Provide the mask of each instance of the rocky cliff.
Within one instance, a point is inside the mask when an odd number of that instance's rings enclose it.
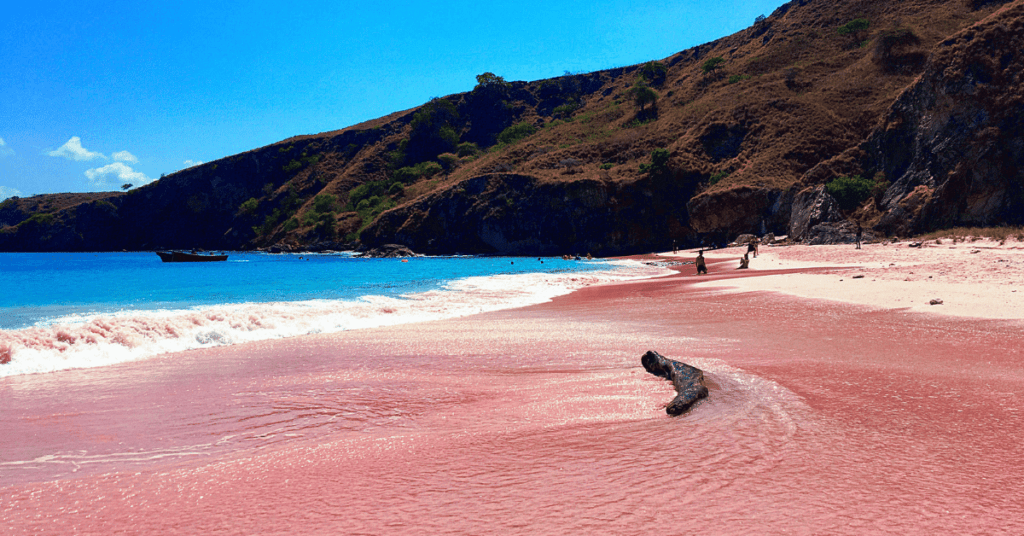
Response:
[[[338,131],[299,137],[175,173],[136,190],[62,204],[47,196],[0,203],[0,251],[290,247],[403,244],[428,253],[630,253],[744,233],[788,234],[811,241],[830,241],[854,219],[877,233],[910,233],[946,225],[1022,223],[1022,26],[1024,1],[918,0],[897,3],[868,0],[793,0],[743,31],[647,64],[533,82],[509,82],[486,72],[472,91],[436,99],[420,107]],[[838,203],[829,187],[840,177],[858,177],[875,186],[871,197]]]
[[[907,234],[958,225],[1024,224],[1024,5],[1018,2],[1004,7],[986,19],[936,45],[921,77],[897,99],[882,123],[864,145],[866,172],[883,173],[893,181],[883,197],[878,227],[885,232]]]

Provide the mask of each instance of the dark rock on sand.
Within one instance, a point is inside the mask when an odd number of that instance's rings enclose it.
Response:
[[[389,258],[412,257],[417,256],[414,252],[406,246],[397,244],[386,244],[379,247],[373,248],[366,251],[362,254],[363,257],[384,258]]]
[[[709,392],[704,382],[703,372],[699,369],[684,363],[668,359],[654,351],[649,351],[641,357],[642,364],[649,373],[671,380],[678,394],[666,408],[666,412],[670,415],[679,415],[686,412],[698,401],[708,396]]]

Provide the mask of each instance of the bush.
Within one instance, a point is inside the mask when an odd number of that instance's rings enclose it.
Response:
[[[615,163],[602,163],[599,167],[600,169],[605,170],[611,169],[611,168],[615,167]]]
[[[440,164],[432,161],[422,162],[413,166],[409,166],[401,168],[395,171],[393,175],[394,180],[404,183],[411,183],[421,178],[429,178],[439,173],[443,170]]]
[[[405,188],[403,184],[396,182],[389,187],[387,194],[391,196],[397,196],[403,194]]]
[[[666,81],[667,75],[667,68],[664,63],[656,61],[652,61],[644,64],[640,69],[639,74],[639,78],[643,79],[649,86],[659,87]]]
[[[438,155],[438,159],[445,169],[445,170],[450,171],[456,167],[459,162],[459,158],[456,154],[448,152]]]
[[[315,155],[309,156],[304,151],[299,159],[293,159],[283,166],[281,169],[287,173],[292,173],[310,165],[318,163],[320,159],[320,155]]]
[[[460,121],[460,117],[457,108],[449,99],[435,98],[426,104],[413,116],[409,140],[400,145],[391,165],[396,168],[407,161],[411,163],[417,163],[433,159],[439,154],[455,150],[459,142],[459,134],[456,129]]]
[[[867,31],[870,25],[869,19],[861,18],[857,18],[838,28],[839,35],[850,36],[853,43],[861,43],[865,40]]]
[[[480,88],[507,89],[511,87],[510,83],[506,82],[504,78],[491,72],[486,72],[476,76],[477,86],[473,89]]]
[[[718,70],[722,67],[725,62],[724,58],[720,57],[714,57],[709,59],[702,63],[701,68],[702,72],[706,75],[717,73]]]
[[[838,30],[839,35],[848,35],[866,31],[869,28],[870,24],[869,20],[863,18],[859,18],[853,20],[842,26]]]
[[[457,145],[457,155],[460,157],[473,156],[479,153],[481,151],[476,144],[472,142],[464,142]]]
[[[578,103],[568,103],[555,107],[553,110],[553,115],[564,119],[568,119],[572,114],[574,112],[580,107]]]
[[[35,226],[39,226],[50,227],[55,221],[55,215],[48,213],[35,213],[27,219],[19,223],[18,227],[24,226],[28,227]]]
[[[642,163],[639,170],[643,173],[655,175],[667,172],[670,153],[668,149],[660,148],[652,150],[650,163]]]
[[[337,197],[330,194],[319,194],[314,198],[313,211],[319,213],[335,212],[337,209]]]
[[[894,29],[883,32],[876,38],[872,60],[877,64],[889,71],[897,70],[905,64],[912,66],[916,63],[924,63],[924,54],[919,52],[915,53],[913,49],[920,44],[920,39],[910,29]]]
[[[497,140],[500,144],[512,144],[535,133],[537,129],[532,123],[525,121],[511,126],[505,129],[498,135]]]
[[[385,193],[390,183],[383,181],[371,181],[356,187],[349,191],[349,199],[348,206],[349,210],[354,210],[358,211],[361,201],[365,200],[372,196],[378,196]]]
[[[254,213],[257,209],[259,204],[258,200],[254,198],[251,198],[241,204],[238,211],[242,214],[250,214]]]
[[[715,185],[730,174],[728,171],[720,171],[711,175],[709,179],[709,185]]]
[[[634,85],[627,92],[628,96],[632,99],[638,110],[642,112],[648,104],[652,105],[657,101],[658,95],[656,92],[645,84],[642,79],[638,79]]]
[[[869,179],[865,179],[859,175],[851,177],[842,176],[834,179],[826,185],[826,192],[836,200],[842,210],[847,211],[853,210],[860,206],[866,200],[871,197],[875,182]]]
[[[730,84],[734,84],[752,77],[750,75],[742,74],[736,74],[738,75],[733,75],[729,77],[728,82]]]
[[[298,220],[293,217],[286,221],[282,229],[286,232],[290,232],[294,230],[300,226]]]

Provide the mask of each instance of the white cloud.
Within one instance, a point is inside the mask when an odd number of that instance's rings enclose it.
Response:
[[[14,150],[7,146],[3,138],[0,138],[0,157],[4,157],[9,156],[14,154]],[[0,187],[1,192],[3,187]]]
[[[185,168],[188,168],[200,165],[204,163],[203,161],[197,161],[189,159],[190,160],[185,160],[183,163],[185,164]]]
[[[112,154],[112,158],[116,161],[122,162],[126,162],[130,164],[137,164],[139,161],[137,157],[127,151],[120,151]]]
[[[131,183],[136,186],[153,181],[143,173],[134,171],[132,168],[120,162],[115,162],[102,167],[86,170],[85,175],[94,185],[103,187],[112,186],[120,187],[122,183]]]
[[[62,146],[56,150],[47,153],[49,156],[62,157],[72,160],[79,161],[87,161],[99,158],[107,159],[102,153],[90,151],[82,147],[81,140],[78,136],[74,136]]]
[[[0,186],[0,201],[1,201],[14,196],[19,196],[22,194],[19,190],[2,186]]]

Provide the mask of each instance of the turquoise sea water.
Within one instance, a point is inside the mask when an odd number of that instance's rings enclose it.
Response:
[[[122,312],[132,310],[179,309],[222,304],[282,302],[313,300],[350,300],[369,295],[394,297],[437,289],[455,280],[471,277],[516,274],[586,272],[608,269],[608,263],[600,261],[565,261],[559,258],[462,257],[422,257],[403,262],[399,259],[364,259],[345,254],[333,255],[313,255],[232,253],[226,262],[208,263],[163,263],[154,253],[0,253],[0,276],[5,291],[0,294],[0,329],[18,329],[73,315]]]
[[[193,348],[447,318],[538,303],[590,284],[656,275],[660,270],[629,261],[567,261],[560,258],[484,257],[419,257],[407,259],[365,259],[346,254],[297,255],[289,254],[231,253],[225,263],[164,263],[153,253],[2,253],[0,261],[0,376],[105,365]]]

